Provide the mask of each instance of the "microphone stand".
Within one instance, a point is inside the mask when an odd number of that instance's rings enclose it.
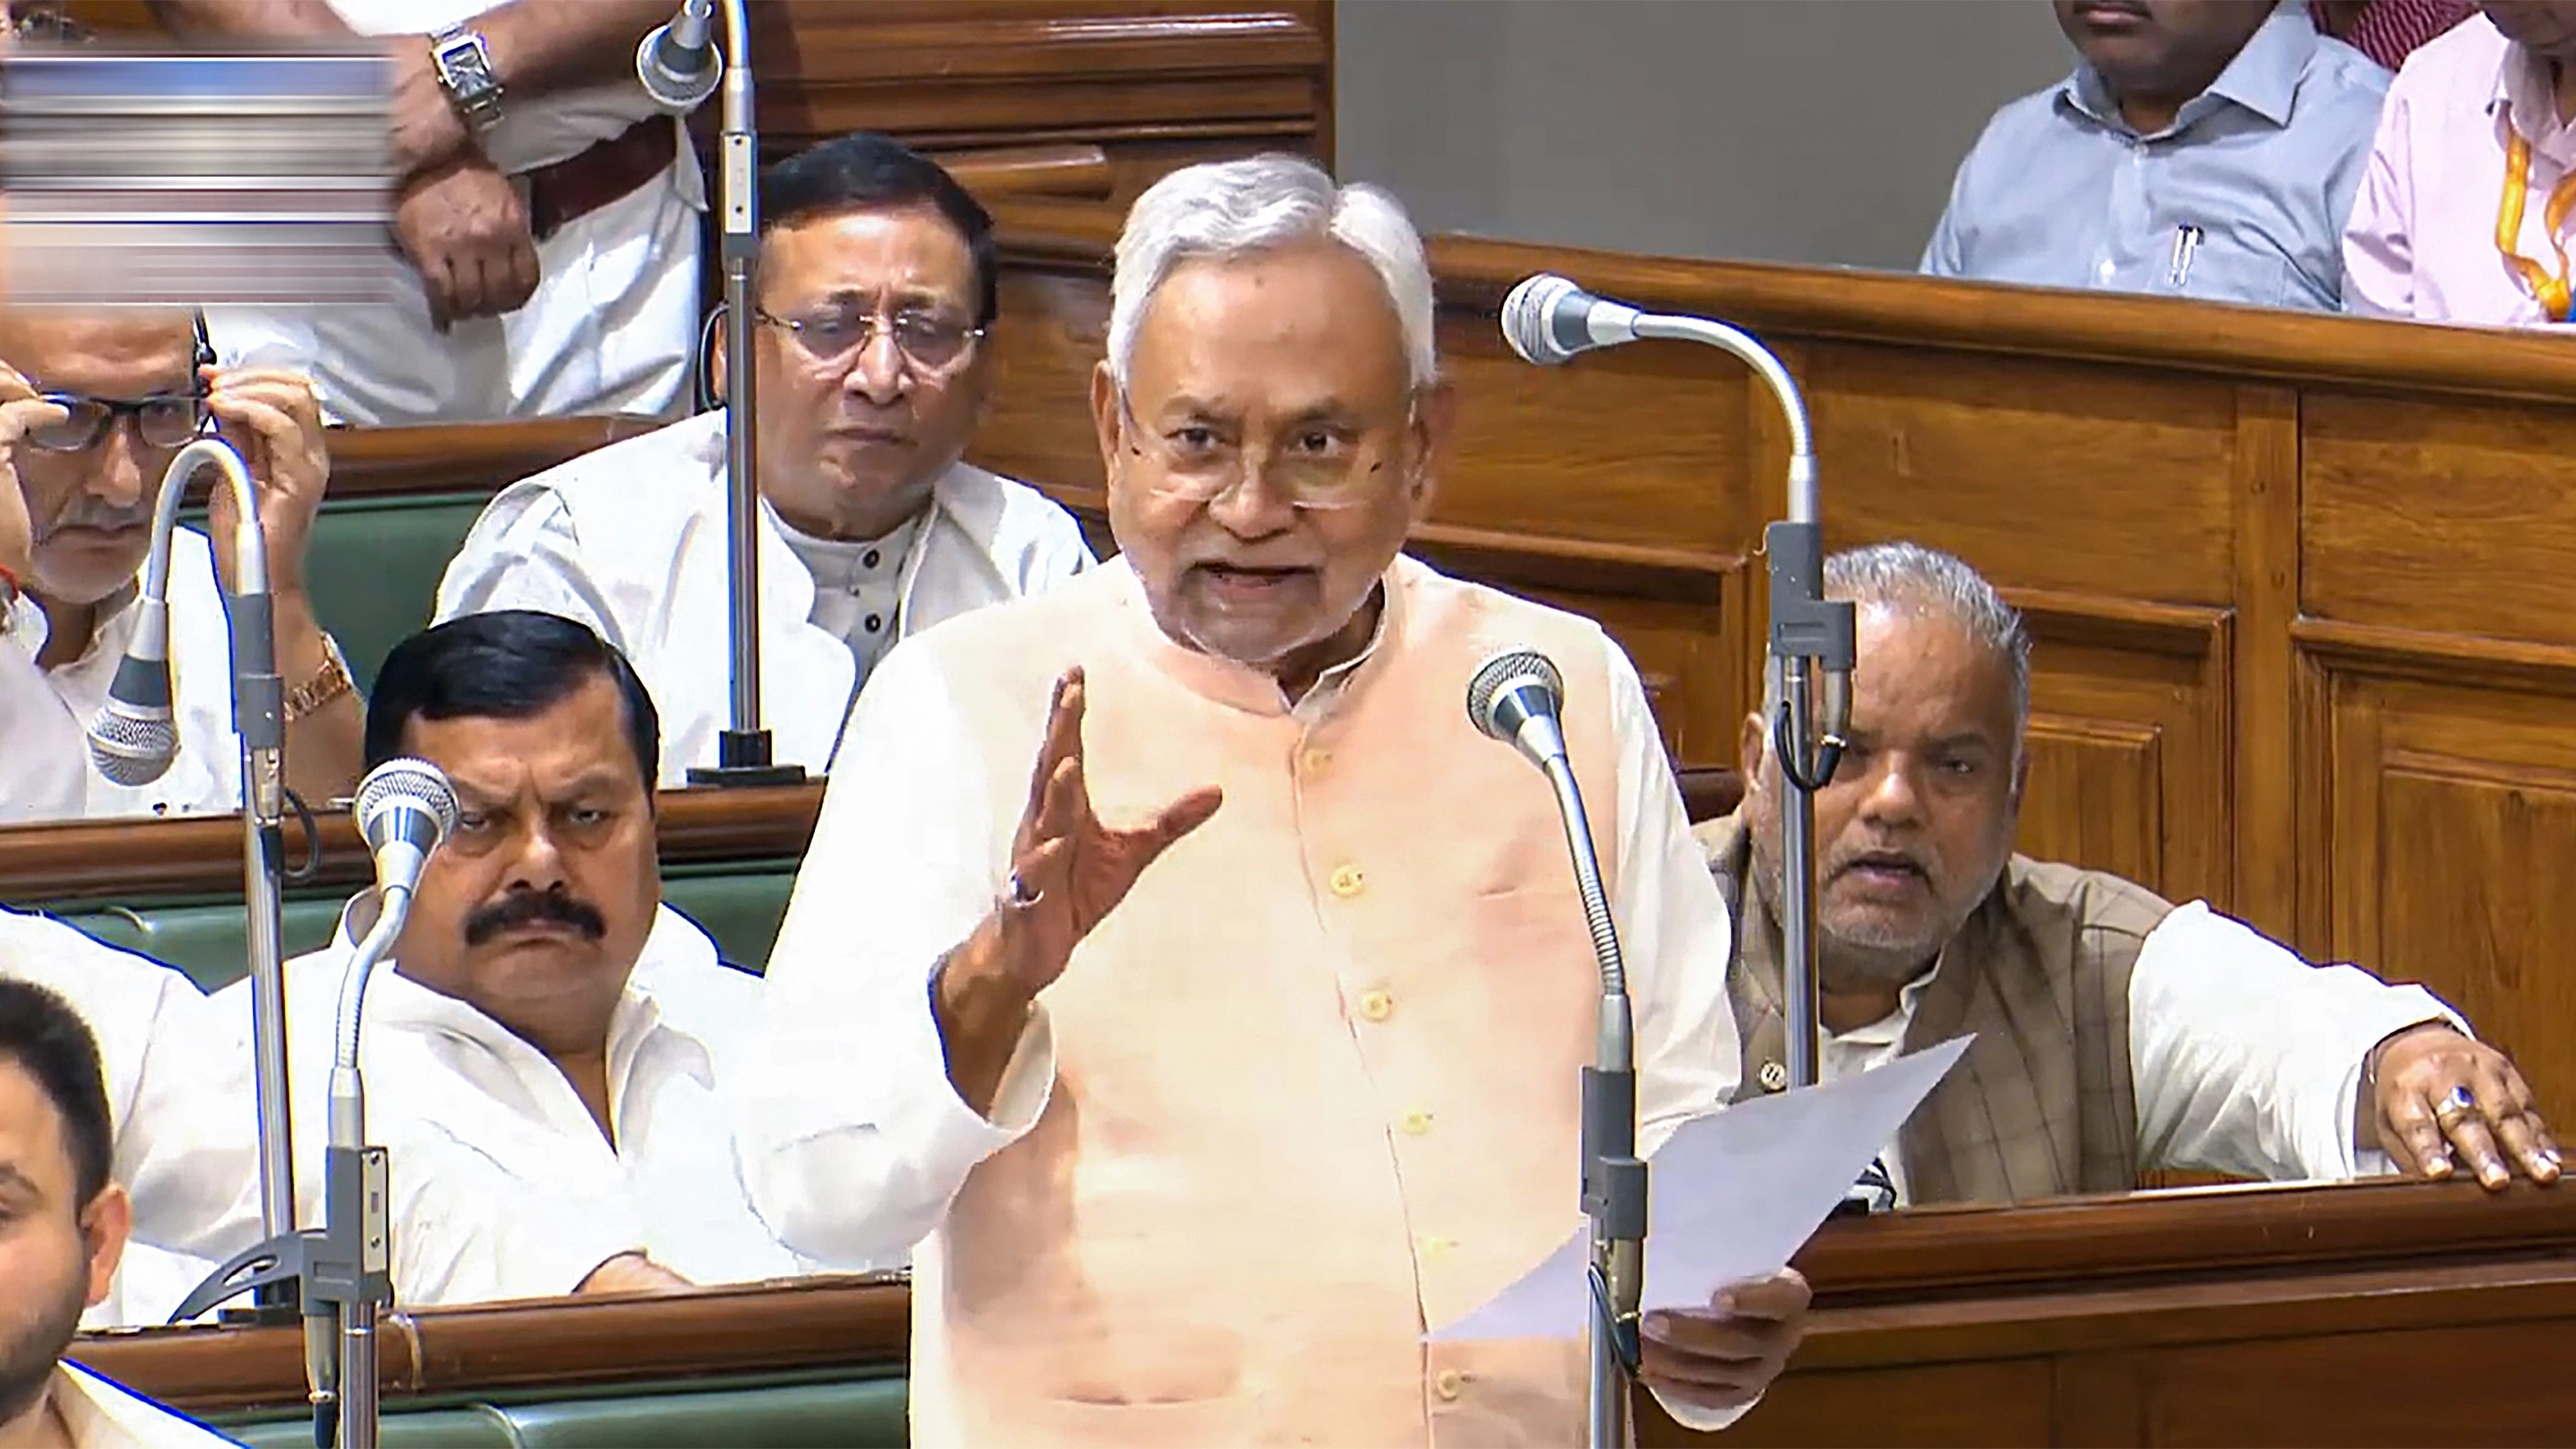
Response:
[[[380,914],[344,970],[335,1023],[333,1067],[329,1086],[324,1228],[318,1236],[308,1235],[307,1275],[315,1302],[307,1314],[338,1313],[339,1449],[377,1449],[379,1431],[377,1318],[391,1303],[388,1153],[385,1148],[366,1145],[365,1094],[358,1054],[365,991],[372,972],[400,937],[411,901],[411,888],[396,884],[382,889]]]
[[[1637,1366],[1648,1195],[1648,1165],[1636,1155],[1636,1080],[1632,1002],[1626,990],[1624,964],[1593,846],[1585,809],[1566,754],[1553,750],[1542,766],[1555,792],[1602,981],[1596,1024],[1596,1061],[1582,1073],[1581,1106],[1582,1207],[1590,1221],[1587,1444],[1593,1449],[1623,1449],[1629,1438],[1629,1382]]]
[[[283,862],[283,687],[277,668],[267,552],[259,521],[255,485],[243,460],[231,444],[209,433],[185,445],[166,468],[155,505],[153,553],[145,582],[146,599],[166,599],[169,545],[186,486],[200,470],[212,466],[234,499],[237,517],[233,543],[235,585],[228,609],[235,731],[240,743],[247,955],[250,981],[262,1242],[238,1254],[194,1290],[172,1315],[174,1323],[193,1319],[246,1291],[253,1294],[250,1321],[275,1324],[306,1317],[308,1391],[319,1420],[337,1392],[327,1341],[309,1320],[316,1307],[300,1300],[307,1259],[298,1233],[283,976],[281,903]]]
[[[1808,414],[1797,384],[1777,357],[1742,330],[1713,320],[1645,313],[1633,321],[1636,336],[1695,342],[1724,350],[1745,363],[1769,388],[1785,419],[1790,438],[1786,518],[1764,528],[1769,587],[1766,695],[1782,702],[1771,724],[1773,750],[1785,789],[1780,825],[1785,899],[1779,903],[1783,927],[1787,1067],[1791,1089],[1816,1085],[1820,1063],[1818,958],[1815,932],[1814,795],[1831,781],[1839,762],[1850,712],[1850,676],[1855,660],[1854,607],[1849,601],[1823,601],[1823,554],[1817,469]],[[1814,719],[1813,683],[1822,673],[1823,718]]]
[[[774,763],[771,734],[761,724],[758,525],[760,503],[757,466],[752,275],[758,254],[757,150],[748,18],[743,0],[723,0],[725,36],[719,152],[720,254],[725,299],[727,510],[729,572],[728,620],[731,655],[730,728],[719,735],[719,764],[691,768],[687,777],[692,785],[743,787],[800,783],[807,777],[801,765]]]

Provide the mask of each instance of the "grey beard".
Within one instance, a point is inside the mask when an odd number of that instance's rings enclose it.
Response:
[[[1857,942],[1836,935],[1818,915],[1815,932],[1820,984],[1827,989],[1844,989],[1901,986],[1931,971],[1947,939],[1928,944]],[[1785,933],[1779,902],[1785,894],[1785,872],[1772,867],[1758,848],[1752,854],[1754,892],[1775,928]]]

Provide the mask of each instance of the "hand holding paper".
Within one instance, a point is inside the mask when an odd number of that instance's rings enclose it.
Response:
[[[1860,1173],[1963,1054],[1971,1038],[1961,1037],[1843,1081],[1755,1099],[1684,1123],[1652,1158],[1643,1309],[1703,1308],[1722,1286],[1765,1278],[1779,1271],[1840,1201]],[[1549,1257],[1480,1308],[1428,1335],[1432,1341],[1578,1337],[1586,1324],[1588,1240],[1580,1229]]]

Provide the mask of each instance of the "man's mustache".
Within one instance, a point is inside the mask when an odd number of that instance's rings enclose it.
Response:
[[[63,530],[77,528],[105,531],[120,531],[148,526],[153,520],[153,507],[148,503],[126,506],[107,504],[85,496],[77,499],[45,527],[44,532],[48,537]]]
[[[464,935],[468,947],[480,946],[501,933],[529,925],[558,924],[575,930],[593,942],[604,937],[606,926],[603,916],[591,905],[560,892],[522,890],[475,911],[465,922]]]

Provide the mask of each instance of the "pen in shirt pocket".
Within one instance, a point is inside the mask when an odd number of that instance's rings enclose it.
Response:
[[[2170,287],[2178,291],[2185,287],[2195,258],[2205,233],[2199,226],[2187,223],[2176,226],[2169,265],[2168,282]]]

